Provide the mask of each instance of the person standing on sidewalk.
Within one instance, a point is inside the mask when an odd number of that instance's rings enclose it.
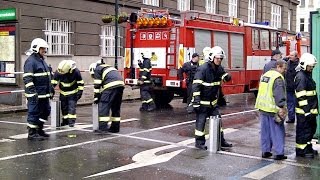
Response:
[[[282,60],[278,60],[276,63],[276,67],[270,70],[263,74],[260,80],[259,88],[255,106],[255,108],[259,109],[260,114],[259,117],[261,124],[261,142],[262,158],[268,158],[272,156],[271,149],[274,148],[275,154],[274,159],[277,160],[287,159],[287,156],[284,155],[285,135],[284,119],[285,119],[287,111],[286,108],[286,91],[285,80],[283,76],[286,72],[287,66],[286,62]]]
[[[287,119],[286,123],[294,123],[295,121],[295,106],[296,102],[295,93],[295,85],[294,80],[297,73],[296,68],[298,66],[299,62],[298,54],[297,51],[291,51],[288,57],[287,57],[283,59],[287,61],[287,71],[285,75],[286,85],[287,95],[287,99],[288,117],[288,121]]]
[[[53,87],[51,83],[51,73],[49,68],[44,58],[46,51],[49,47],[46,41],[40,38],[37,38],[32,41],[31,46],[29,52],[32,53],[26,60],[24,65],[24,69],[23,80],[25,88],[25,95],[27,99],[28,115],[27,119],[28,125],[28,140],[42,140],[50,136],[43,130],[44,123],[48,121],[48,116],[50,115],[51,109],[49,101],[49,98],[53,98],[54,92]]]
[[[265,73],[271,69],[274,68],[276,68],[276,63],[277,61],[282,59],[282,54],[280,50],[279,49],[275,49],[274,51],[273,49],[271,56],[271,60],[266,64],[265,64],[264,68],[263,73]]]

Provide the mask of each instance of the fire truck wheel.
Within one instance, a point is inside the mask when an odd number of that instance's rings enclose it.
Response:
[[[174,96],[174,93],[169,91],[154,91],[154,100],[157,106],[163,106],[169,104],[172,100]]]

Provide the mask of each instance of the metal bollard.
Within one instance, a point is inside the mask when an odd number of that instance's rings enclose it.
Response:
[[[60,121],[60,110],[61,102],[59,101],[51,101],[51,127],[56,128],[56,127],[60,127],[61,126]]]
[[[221,118],[220,118],[217,116],[210,116],[209,121],[209,152],[214,153],[218,153],[216,152],[220,150],[221,139],[220,135],[221,125]]]
[[[92,115],[93,127],[93,131],[97,130],[99,129],[98,116],[99,116],[98,113],[98,104],[92,104]]]

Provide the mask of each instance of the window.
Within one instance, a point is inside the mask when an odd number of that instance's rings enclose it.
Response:
[[[277,42],[278,41],[277,38],[278,38],[277,33],[276,31],[271,31],[271,49],[276,49],[277,45],[278,47]]]
[[[260,30],[260,49],[263,50],[268,50],[270,49],[269,36],[269,31],[267,30]]]
[[[237,17],[237,0],[229,0],[229,16],[233,17]]]
[[[288,28],[287,28],[290,32],[291,28],[291,10],[289,10],[288,13]]]
[[[303,8],[305,7],[305,0],[300,0],[300,7]]]
[[[255,5],[256,7],[255,2],[255,0],[249,0],[248,7],[248,22],[251,23],[255,23]]]
[[[259,49],[259,31],[256,29],[252,29],[252,48],[255,50]]]
[[[308,7],[313,8],[314,6],[313,0],[309,0],[309,4]]]
[[[216,7],[216,0],[206,0],[206,12],[211,13],[215,13]]]
[[[71,32],[72,22],[64,20],[52,19],[45,19],[45,28],[44,33],[45,31],[46,41],[47,41],[49,46],[48,51],[48,55],[70,55],[71,53],[71,36],[73,32]]]
[[[154,6],[160,7],[159,6],[159,0],[143,0],[143,4]]]
[[[101,37],[101,56],[115,56],[115,26],[106,25],[101,27],[101,34],[100,39]],[[121,41],[123,37],[120,36],[120,28],[119,26],[118,33],[118,57],[121,53],[122,45],[121,46]]]
[[[277,28],[281,28],[281,6],[275,4],[271,4],[271,26]]]
[[[190,10],[190,0],[178,0],[177,3],[177,9],[181,11],[185,11]]]
[[[304,32],[304,28],[305,24],[304,18],[300,18],[300,32]]]

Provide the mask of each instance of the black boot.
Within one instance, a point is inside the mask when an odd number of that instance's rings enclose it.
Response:
[[[100,134],[104,134],[108,133],[108,122],[106,122],[102,121],[104,122],[99,122],[99,129],[97,130],[95,130],[95,132]]]
[[[149,112],[153,111],[157,108],[156,107],[155,103],[150,103],[150,104],[147,110]]]
[[[74,127],[75,123],[75,120],[73,119],[69,119],[68,122],[69,127]]]
[[[39,125],[38,134],[41,136],[46,138],[50,137],[50,135],[46,133],[43,129],[43,124],[41,125]]]
[[[108,131],[112,133],[118,133],[120,130],[120,121],[113,121],[111,124],[111,125]]]
[[[195,147],[202,150],[207,150],[207,146],[205,144],[205,140],[206,142],[205,137],[206,136],[197,136],[196,134],[195,139],[196,143],[195,141]]]
[[[230,143],[226,142],[226,139],[225,141],[223,130],[220,135],[221,135],[221,148],[231,148],[233,145]]]
[[[68,125],[68,119],[64,119],[63,117],[62,121],[61,126],[65,126]]]
[[[308,151],[308,148],[307,147],[303,149],[297,148],[296,149],[296,156],[298,157],[313,158],[314,158],[315,153],[314,153],[313,149],[312,151]]]
[[[45,139],[45,138],[41,136],[38,134],[38,130],[36,128],[32,128],[28,127],[28,140],[32,140],[41,141]]]

